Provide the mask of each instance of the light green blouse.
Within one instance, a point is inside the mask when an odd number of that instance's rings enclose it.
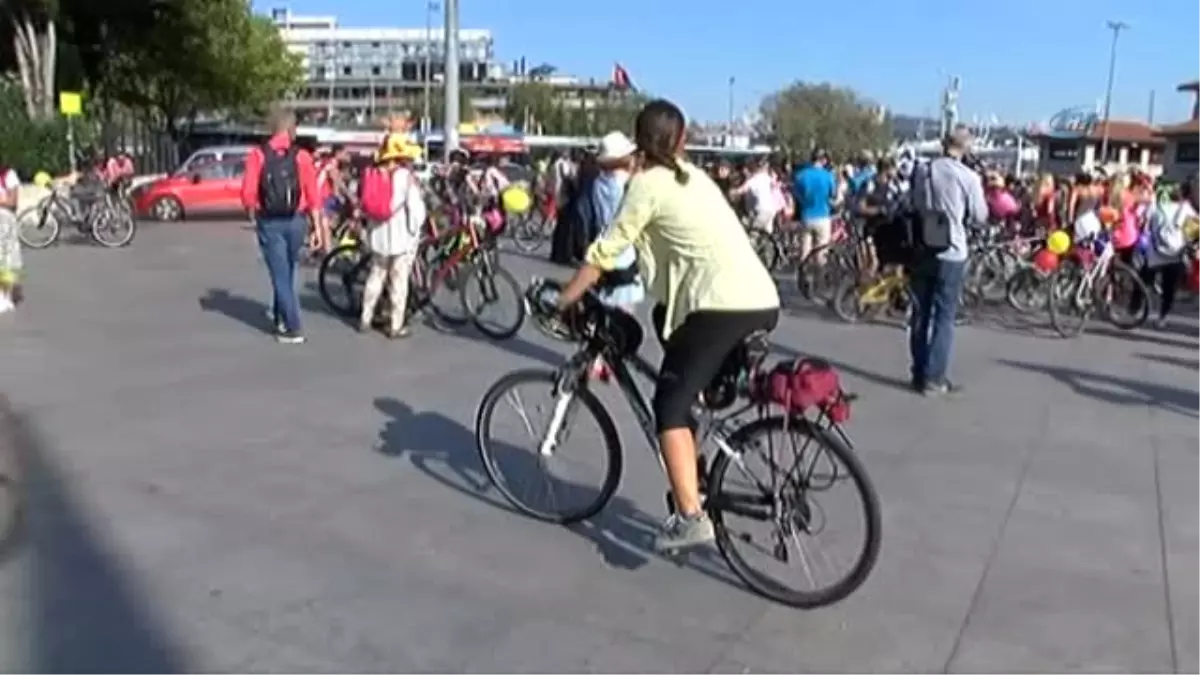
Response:
[[[632,244],[637,248],[639,268],[650,294],[666,307],[665,338],[691,313],[698,310],[744,311],[779,308],[780,302],[775,282],[756,254],[741,223],[720,190],[702,170],[682,160],[681,167],[689,176],[687,185],[679,185],[671,169],[655,167],[637,173],[629,180],[623,202],[608,235],[596,241],[587,251],[586,262],[605,270],[615,269],[618,255]]]

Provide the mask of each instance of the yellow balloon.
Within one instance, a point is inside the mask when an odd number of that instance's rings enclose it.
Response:
[[[1046,242],[1048,250],[1056,255],[1060,256],[1065,254],[1070,250],[1071,244],[1071,237],[1064,230],[1056,230],[1049,235]]]
[[[50,186],[52,182],[52,178],[48,172],[40,171],[33,176],[33,184],[39,187],[45,188]]]
[[[1193,216],[1185,219],[1183,226],[1183,231],[1186,238],[1190,241],[1195,241],[1200,238],[1200,218]]]
[[[519,214],[523,214],[529,211],[532,206],[532,200],[527,190],[519,186],[512,186],[505,190],[501,196],[501,199],[504,210],[509,213]]]
[[[16,273],[12,270],[8,269],[0,270],[0,287],[10,288],[16,284],[18,278]]]

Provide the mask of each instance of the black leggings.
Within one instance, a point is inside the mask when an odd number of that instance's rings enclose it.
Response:
[[[1153,295],[1155,278],[1161,275],[1161,300],[1159,310],[1159,316],[1163,318],[1167,317],[1172,309],[1179,284],[1186,273],[1186,265],[1181,262],[1174,262],[1162,266],[1152,267],[1146,266],[1140,271],[1140,275],[1150,295]],[[1141,295],[1134,298],[1134,310],[1140,310]]]
[[[657,432],[690,427],[691,409],[697,398],[719,372],[727,356],[748,336],[758,330],[773,330],[778,321],[779,309],[738,311],[701,310],[690,313],[663,344],[664,353],[656,384],[652,405]],[[661,343],[666,309],[657,304],[652,311],[652,322]]]

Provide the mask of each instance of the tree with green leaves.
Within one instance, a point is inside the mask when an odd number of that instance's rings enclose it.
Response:
[[[826,148],[835,158],[846,158],[863,149],[882,150],[890,145],[891,135],[887,122],[880,113],[878,107],[852,90],[826,83],[816,84],[797,82],[765,98],[761,106],[761,114],[768,134],[783,153],[794,158],[805,156],[816,147]]]
[[[253,15],[244,0],[174,0],[174,8],[151,33],[145,35],[142,49],[121,54],[109,59],[100,73],[97,84],[107,97],[143,112],[176,140],[184,135],[201,112],[222,112],[234,114],[258,113],[303,84],[303,74],[299,59],[288,52],[278,32],[268,19]]]

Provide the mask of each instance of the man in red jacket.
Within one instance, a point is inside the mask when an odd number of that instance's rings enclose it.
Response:
[[[295,283],[296,271],[307,234],[309,222],[321,206],[317,186],[315,165],[310,153],[295,144],[295,117],[290,112],[279,111],[272,115],[272,135],[268,141],[248,154],[241,192],[242,203],[255,223],[259,244],[268,269],[274,292],[273,309],[277,341],[287,344],[299,344],[304,342],[300,319],[300,308]]]

